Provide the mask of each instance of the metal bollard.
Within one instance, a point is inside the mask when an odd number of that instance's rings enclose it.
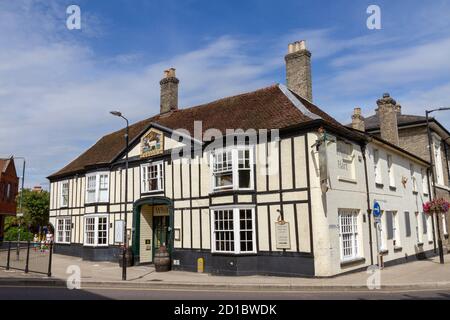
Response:
[[[27,244],[27,253],[26,258],[25,273],[28,273],[29,271],[29,262],[30,246],[30,242],[28,239]]]
[[[11,241],[9,241],[8,244],[7,262],[6,270],[9,270],[10,268],[10,259],[11,245]]]
[[[50,250],[49,254],[49,258],[48,273],[47,272],[48,277],[51,277],[52,258],[53,250],[53,241],[50,242],[49,252]]]

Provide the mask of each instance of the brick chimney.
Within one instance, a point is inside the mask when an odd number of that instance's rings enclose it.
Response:
[[[312,102],[312,86],[311,63],[311,52],[306,49],[306,42],[303,40],[289,44],[288,49],[288,53],[285,57],[286,65],[286,71],[287,87],[294,92],[304,98]]]
[[[164,71],[165,75],[163,79],[160,82],[161,87],[160,108],[160,114],[164,114],[173,110],[178,110],[178,88],[179,80],[175,77],[175,68],[171,68]]]
[[[395,145],[399,145],[398,127],[397,120],[398,106],[395,100],[390,97],[389,93],[385,93],[381,99],[377,100],[378,109],[376,109],[380,122],[380,126],[381,138]]]
[[[352,128],[360,131],[365,132],[365,125],[364,118],[362,115],[362,113],[361,108],[358,107],[354,109],[354,112],[352,116]]]

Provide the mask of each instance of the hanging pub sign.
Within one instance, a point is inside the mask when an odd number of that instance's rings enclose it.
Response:
[[[320,137],[313,146],[316,150],[318,152],[319,164],[320,181],[322,193],[326,193],[329,188],[328,179],[329,181],[328,158],[327,145],[331,142],[335,142],[335,139],[327,134],[323,128],[320,128],[319,131]]]
[[[282,218],[275,222],[276,247],[278,249],[291,249],[290,232],[289,223],[285,221]]]
[[[163,133],[160,131],[153,128],[150,131],[141,138],[141,153],[140,157],[142,158],[146,158],[157,155],[163,153],[164,148],[163,145]]]

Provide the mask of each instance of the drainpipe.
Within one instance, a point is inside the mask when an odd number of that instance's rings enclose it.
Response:
[[[367,162],[366,155],[366,144],[362,144],[364,145],[361,145],[361,150],[364,164],[364,168],[365,182],[366,188],[367,210],[368,217],[369,231],[369,236],[370,256],[371,264],[372,266],[374,262],[373,255],[373,246],[372,225],[372,218],[371,220],[372,213],[370,199],[369,187],[368,178]]]
[[[432,224],[432,231],[433,237],[434,251],[435,255],[437,252],[437,247],[436,238],[435,227],[434,218],[432,214],[430,217]],[[429,201],[432,201],[433,199],[432,191],[431,186],[430,176],[431,172],[430,168],[427,168],[427,177],[428,189]]]

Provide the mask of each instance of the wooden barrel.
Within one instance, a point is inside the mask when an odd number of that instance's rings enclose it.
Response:
[[[165,246],[161,246],[157,251],[155,254],[154,260],[155,270],[157,272],[165,272],[170,271],[171,265],[171,261],[170,256]]]

